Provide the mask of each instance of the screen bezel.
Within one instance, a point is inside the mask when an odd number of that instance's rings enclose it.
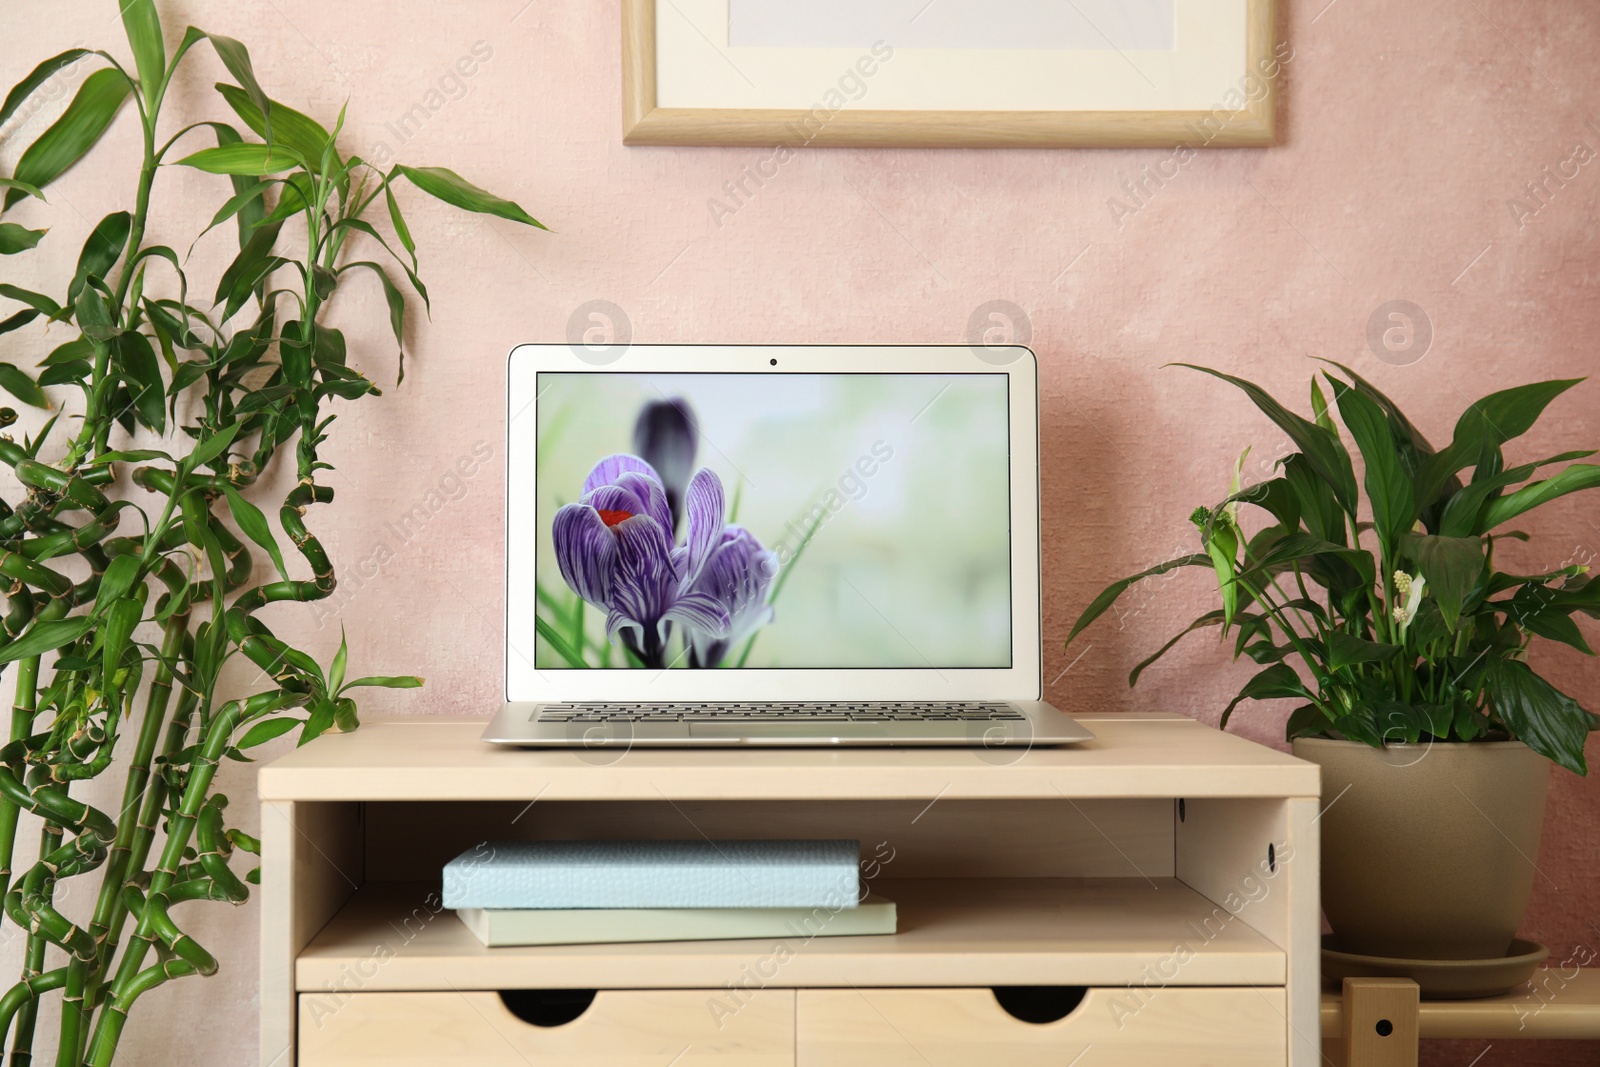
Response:
[[[582,345],[520,345],[511,351],[508,362],[506,482],[506,615],[504,673],[508,701],[931,700],[996,699],[1037,700],[1041,695],[1037,362],[1026,347],[903,346],[634,345],[597,355]],[[536,554],[512,552],[511,547],[537,536],[536,493],[515,494],[511,487],[531,482],[537,469],[536,379],[540,372],[599,373],[732,373],[793,374],[852,373],[1003,374],[1007,377],[1010,441],[1010,562],[1012,662],[1009,668],[769,668],[740,670],[542,669],[535,666]]]

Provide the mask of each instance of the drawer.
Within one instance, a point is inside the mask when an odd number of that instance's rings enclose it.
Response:
[[[299,998],[298,1067],[524,1067],[638,1067],[692,1067],[709,1064],[732,1067],[793,1067],[794,992],[781,989],[739,994],[744,1006],[734,1009],[727,990],[600,990],[582,1014],[558,1025],[538,1025],[519,1018],[496,992],[403,992],[303,994]]]
[[[929,989],[799,990],[796,1003],[797,1067],[1066,1067],[1071,1063],[1083,1067],[1282,1067],[1287,1061],[1286,994],[1282,988],[1167,988],[1159,989],[1094,988],[1067,1014],[1051,1022],[1024,1022],[1006,1012],[990,989]]]

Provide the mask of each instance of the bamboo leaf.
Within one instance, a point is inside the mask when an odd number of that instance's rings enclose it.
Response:
[[[131,588],[142,567],[138,555],[131,554],[114,557],[102,575],[93,611],[97,613],[107,610],[111,603],[125,596]]]
[[[334,725],[337,709],[332,699],[324,699],[316,704],[305,724],[296,746],[302,746],[319,736]]]
[[[424,685],[424,679],[414,676],[366,676],[350,681],[339,688],[343,690],[359,687],[379,687],[393,689],[406,689],[419,688]]]
[[[86,240],[80,254],[73,278],[68,290],[68,303],[74,303],[90,278],[106,279],[124,251],[132,227],[132,217],[127,211],[118,211],[107,215],[99,222]]]
[[[267,552],[278,572],[285,581],[289,581],[283,557],[264,515],[254,504],[246,500],[230,485],[224,485],[224,491],[234,520],[244,534]]]
[[[414,271],[417,265],[415,244],[398,203],[394,196],[389,181],[384,182],[384,191],[392,225],[399,240],[410,256],[412,261],[411,266]]]
[[[143,609],[143,601],[130,597],[124,597],[111,603],[104,619],[102,630],[102,668],[105,678],[110,679],[120,665],[130,637],[141,620]]]
[[[548,229],[516,204],[489,192],[467,181],[453,171],[442,167],[414,167],[398,165],[390,175],[391,180],[396,173],[405,177],[424,192],[453,206],[472,212],[494,215],[541,229]]]
[[[14,179],[39,189],[44,188],[79,160],[102,136],[131,92],[131,84],[123,73],[115,69],[102,69],[89,75],[62,116],[24,151],[14,170]],[[13,187],[7,192],[4,203],[8,208],[27,193]]]
[[[308,169],[319,173],[321,159],[332,138],[326,129],[310,117],[276,101],[271,102],[271,122],[270,135],[264,115],[247,92],[233,85],[218,82],[214,87],[245,124],[264,140],[292,148],[305,162]]]
[[[0,335],[11,332],[26,325],[35,319],[42,313],[37,310],[30,308],[15,313],[0,322]]]
[[[148,106],[153,109],[165,75],[166,60],[160,21],[153,0],[118,0],[123,23],[133,54],[143,96]]]
[[[30,229],[14,223],[0,223],[0,255],[11,255],[30,250],[35,247],[46,233],[45,229]]]
[[[136,331],[127,331],[117,335],[113,342],[117,366],[128,385],[134,407],[142,423],[161,435],[166,431],[165,387],[160,372],[160,362],[148,338]]]
[[[42,201],[46,200],[41,190],[31,184],[11,178],[0,177],[0,189],[15,190],[27,196],[32,196]]]
[[[91,616],[85,615],[58,620],[36,623],[16,640],[0,647],[0,664],[12,662],[54,650],[80,638],[89,630],[94,621]]]
[[[332,662],[328,678],[328,687],[330,691],[337,692],[342,689],[345,678],[348,662],[348,647],[347,638],[343,627],[341,624],[341,643]]]
[[[179,160],[176,165],[187,166],[214,174],[258,177],[285,172],[303,164],[303,160],[285,146],[242,142],[200,150]]]
[[[9,362],[0,362],[0,387],[17,399],[29,405],[49,411],[50,405],[49,400],[37,383],[25,372]]]
[[[42,294],[21,288],[10,283],[0,283],[0,295],[23,303],[41,312],[52,319],[60,319],[63,311],[62,307],[50,298]]]
[[[58,71],[90,53],[86,48],[72,48],[38,64],[33,71],[13,88],[0,106],[0,127],[6,123],[26,99]],[[31,194],[42,197],[36,188]]]
[[[238,741],[236,747],[242,750],[258,746],[289,732],[302,724],[303,720],[293,717],[286,716],[264,720],[253,725]]]
[[[209,41],[229,72],[242,87],[263,117],[263,126],[269,128],[273,117],[272,104],[256,78],[248,51],[244,45],[235,39],[221,35],[200,32]]]
[[[183,462],[184,470],[191,471],[213,460],[224,452],[242,427],[243,423],[234,422],[220,431],[207,437],[199,443]]]

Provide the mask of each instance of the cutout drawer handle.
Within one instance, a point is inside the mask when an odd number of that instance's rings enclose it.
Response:
[[[1056,1022],[1073,1012],[1083,1001],[1087,993],[1087,986],[998,986],[991,989],[999,1006],[1017,1020],[1032,1024],[1046,1024]]]
[[[596,998],[596,989],[514,989],[498,991],[498,995],[506,1008],[521,1021],[537,1027],[554,1028],[573,1022],[586,1012]]]

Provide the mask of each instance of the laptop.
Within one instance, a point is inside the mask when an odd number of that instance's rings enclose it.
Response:
[[[993,749],[1072,743],[1093,737],[1072,718],[1042,701],[1036,360],[1026,347],[674,346],[520,345],[508,359],[506,703],[481,736],[493,744],[568,748],[775,746],[962,746]]]

